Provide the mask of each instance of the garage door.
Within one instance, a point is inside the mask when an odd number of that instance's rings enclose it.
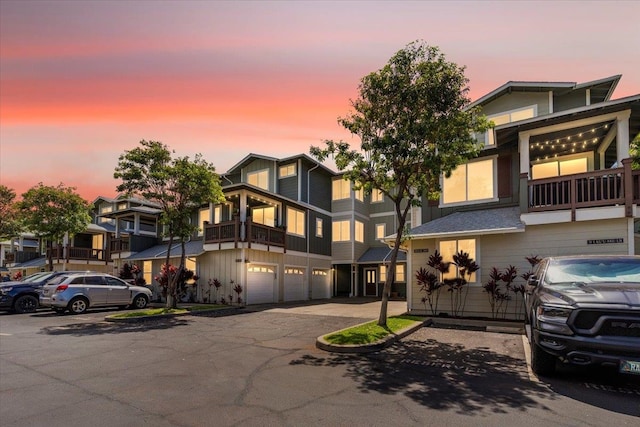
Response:
[[[321,269],[313,269],[311,279],[312,286],[312,290],[311,299],[325,299],[331,297],[330,277],[329,270]]]
[[[306,269],[294,267],[285,267],[284,284],[284,301],[298,301],[307,299],[304,290],[304,280]]]
[[[276,273],[276,266],[260,265],[250,265],[247,270],[247,284],[246,295],[245,295],[247,304],[256,304],[277,302],[277,298],[275,297]]]

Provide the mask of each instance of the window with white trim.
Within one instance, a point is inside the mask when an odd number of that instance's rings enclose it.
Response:
[[[384,201],[384,194],[381,190],[377,189],[373,189],[371,193],[371,202],[374,203],[379,203]]]
[[[438,249],[443,258],[443,262],[453,262],[453,256],[460,251],[466,252],[477,263],[477,258],[476,239],[459,239],[457,240],[443,240],[439,242],[439,247]],[[443,275],[443,279],[450,279],[458,277],[459,274],[458,269],[455,265],[451,264],[449,272]],[[473,273],[469,281],[471,283],[476,282],[476,273]]]
[[[220,206],[215,206],[214,209],[214,214],[213,223],[216,224],[217,224],[221,222],[222,211],[222,207]]]
[[[153,274],[152,267],[152,261],[143,261],[142,264],[142,269],[143,277],[147,285],[151,286],[153,282],[152,278]]]
[[[332,226],[332,241],[336,242],[351,241],[350,230],[350,220],[340,220],[338,221],[333,221]]]
[[[264,189],[269,190],[269,170],[267,169],[258,171],[252,172],[247,173],[247,180],[248,184]]]
[[[357,190],[354,190],[354,192],[356,200],[363,202],[364,200],[364,190],[361,188]]]
[[[316,234],[315,232],[316,237],[322,238],[323,236],[323,219],[321,218],[316,218]]]
[[[295,176],[296,174],[296,165],[295,163],[291,163],[291,164],[280,166],[279,171],[280,178],[290,177],[291,176]]]
[[[395,282],[406,282],[405,264],[396,264]],[[387,265],[379,265],[379,282],[385,282],[387,274]]]
[[[287,233],[305,237],[305,212],[297,210],[287,206]]]
[[[332,200],[339,200],[346,199],[350,198],[351,184],[350,182],[341,178],[339,178],[332,181]]]
[[[360,242],[364,242],[364,223],[360,221],[356,220],[355,223],[355,241]]]
[[[272,227],[276,226],[275,225],[275,207],[271,206],[265,207],[257,207],[251,209],[252,217],[252,222]]]
[[[537,105],[532,105],[493,115],[486,117],[489,121],[493,122],[495,127],[505,124],[527,119],[532,118],[537,116]],[[485,134],[485,146],[491,146],[495,145],[495,128],[490,128]]]
[[[549,160],[540,161],[532,165],[531,170],[532,179],[539,179],[562,176],[587,172],[588,170],[589,159],[583,155],[573,156],[560,157]]]
[[[382,224],[376,224],[375,229],[375,238],[378,239],[383,239],[386,235],[386,224],[384,223],[380,223]]]
[[[442,200],[443,204],[458,203],[491,199],[496,198],[496,158],[490,158],[460,165],[452,172],[449,178],[443,178],[442,193]]]

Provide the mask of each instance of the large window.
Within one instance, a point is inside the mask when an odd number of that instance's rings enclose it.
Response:
[[[442,194],[443,204],[458,203],[490,199],[495,198],[495,159],[491,158],[484,160],[476,161],[458,166],[452,173],[450,177],[443,179]]]
[[[396,264],[395,282],[406,282],[405,264]],[[379,282],[386,282],[387,272],[387,266],[382,264],[379,268]]]
[[[305,237],[305,216],[304,212],[292,208],[287,206],[287,233],[301,236]]]
[[[294,163],[286,165],[280,167],[279,170],[280,178],[290,177],[291,176],[295,176],[296,174],[296,165],[297,164]]]
[[[247,180],[249,184],[263,189],[269,189],[269,172],[268,168],[263,170],[254,172],[247,173]]]
[[[561,158],[534,164],[531,169],[532,179],[538,179],[568,175],[573,174],[583,173],[588,171],[588,159],[585,157],[581,157],[577,158]]]
[[[459,240],[444,240],[439,242],[439,252],[441,253],[444,262],[453,262],[453,256],[460,251],[466,252],[478,264],[476,246],[476,239],[461,239]],[[459,272],[456,266],[452,264],[448,273],[443,276],[443,279],[449,279],[458,277]],[[472,283],[476,281],[476,273],[473,273],[469,281]]]
[[[143,277],[147,285],[150,286],[152,285],[153,281],[152,261],[143,261],[142,269]]]
[[[364,200],[364,190],[361,188],[357,190],[354,190],[356,200],[363,202]]]
[[[382,223],[383,224],[376,224],[375,229],[375,235],[376,239],[383,239],[386,235],[386,224]]]
[[[355,223],[355,240],[358,242],[364,242],[364,223],[361,222],[356,220]]]
[[[496,127],[505,124],[530,118],[536,117],[537,113],[537,105],[534,105],[486,117],[488,120],[493,122]],[[495,145],[495,136],[494,129],[489,129],[485,135],[485,145],[490,146]]]
[[[332,185],[332,200],[337,200],[346,199],[350,198],[351,184],[349,181],[348,181],[341,178],[333,180]]]
[[[276,226],[275,225],[275,207],[271,206],[266,207],[252,208],[252,219],[254,223],[256,223],[272,227]]]
[[[343,220],[341,221],[334,221],[332,224],[332,241],[336,242],[351,241],[350,230],[350,220]]]

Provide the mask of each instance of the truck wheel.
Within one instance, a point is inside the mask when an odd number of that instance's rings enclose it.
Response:
[[[536,375],[540,375],[544,376],[553,374],[555,370],[556,357],[546,352],[531,339],[530,341],[531,355],[531,369]]]

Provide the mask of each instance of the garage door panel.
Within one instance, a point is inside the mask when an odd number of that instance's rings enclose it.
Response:
[[[330,277],[329,270],[321,269],[315,269],[312,271],[311,282],[312,289],[311,298],[314,299],[326,299],[331,297]]]
[[[258,265],[248,267],[247,274],[247,283],[246,296],[247,304],[256,304],[277,302],[277,299],[275,295],[276,271],[274,266]]]
[[[284,283],[284,301],[298,301],[307,299],[305,294],[304,281],[306,270],[301,268],[289,267],[285,268]]]

